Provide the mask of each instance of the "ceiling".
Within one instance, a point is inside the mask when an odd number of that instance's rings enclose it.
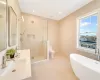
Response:
[[[67,16],[73,12],[87,4],[93,0],[19,0],[20,7],[22,11],[23,12],[35,15],[40,16],[47,18],[54,19],[55,20],[59,20],[65,17],[66,16]]]

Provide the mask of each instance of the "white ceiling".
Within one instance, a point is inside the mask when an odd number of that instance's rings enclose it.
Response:
[[[55,20],[59,20],[65,17],[66,16],[67,16],[71,13],[82,7],[92,1],[93,0],[19,0],[20,7],[22,11],[23,12],[35,15],[40,16],[47,18],[54,19]]]

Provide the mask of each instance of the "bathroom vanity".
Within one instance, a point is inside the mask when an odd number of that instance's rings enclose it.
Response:
[[[6,68],[2,69],[0,69],[0,80],[23,80],[27,78],[30,78],[31,76],[31,63],[30,54],[30,50],[19,50],[18,53],[20,53],[19,57],[16,57],[14,61],[10,60],[12,61],[7,61],[7,64]]]

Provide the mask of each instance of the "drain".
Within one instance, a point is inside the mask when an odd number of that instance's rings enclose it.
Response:
[[[15,68],[13,71],[12,69],[12,72],[16,72]]]

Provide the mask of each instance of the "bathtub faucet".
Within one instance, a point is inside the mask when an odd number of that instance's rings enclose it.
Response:
[[[97,60],[100,61],[100,53],[99,49],[95,49],[95,54],[97,54]]]

